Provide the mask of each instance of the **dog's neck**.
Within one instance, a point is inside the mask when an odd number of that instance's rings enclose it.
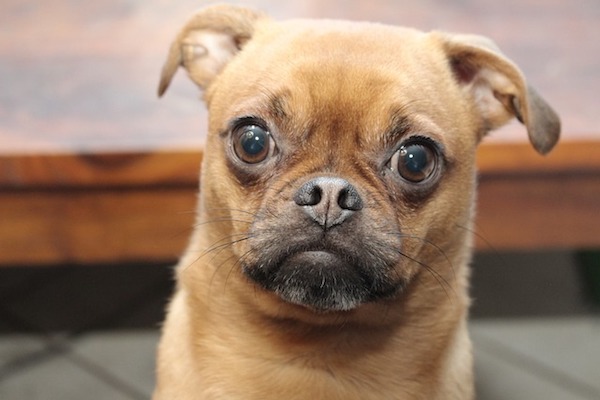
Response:
[[[280,318],[255,307],[257,303],[235,295],[221,296],[208,296],[196,286],[188,284],[184,291],[187,295],[189,318],[195,336],[213,344],[208,348],[198,349],[199,360],[206,363],[208,368],[218,369],[220,363],[230,359],[240,363],[239,373],[251,377],[264,391],[272,382],[272,377],[285,369],[286,379],[300,379],[299,385],[318,384],[321,391],[314,394],[322,399],[324,388],[330,387],[333,392],[355,386],[347,383],[381,377],[382,382],[371,382],[382,390],[379,398],[385,398],[385,390],[414,390],[416,394],[427,390],[420,376],[435,376],[439,379],[450,380],[469,373],[471,365],[457,365],[454,355],[446,352],[469,347],[465,321],[467,307],[466,278],[460,272],[444,291],[434,275],[424,273],[419,275],[399,297],[384,304],[368,304],[363,306],[365,315],[374,314],[369,308],[382,307],[387,308],[384,319],[377,321],[370,320],[366,317],[340,314],[338,318],[323,318],[328,324],[320,323],[318,317],[313,324],[305,318]],[[249,284],[229,277],[227,284],[205,264],[203,277],[186,281],[202,285],[204,289],[236,291],[236,284]],[[371,398],[358,392],[346,398]],[[435,324],[436,337],[426,334],[434,329],[431,324]],[[432,390],[446,386],[432,385]],[[429,398],[438,398],[435,392]],[[290,315],[287,309],[281,314]]]

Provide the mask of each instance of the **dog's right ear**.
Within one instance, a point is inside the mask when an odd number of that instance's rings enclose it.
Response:
[[[171,45],[167,59],[162,69],[158,91],[159,98],[164,94],[179,66],[183,66],[186,70],[190,79],[196,83],[200,88],[205,89],[252,36],[256,21],[267,16],[263,14],[246,8],[223,4],[208,7],[197,12],[183,27]]]
[[[528,84],[518,67],[505,57],[494,43],[489,38],[473,35],[453,35],[436,32],[434,36],[441,40],[451,67],[459,85],[472,99],[482,118],[486,131],[496,128],[506,123],[510,118],[515,117],[526,126],[531,144],[541,154],[547,154],[556,144],[560,135],[561,126],[559,117],[546,101]]]

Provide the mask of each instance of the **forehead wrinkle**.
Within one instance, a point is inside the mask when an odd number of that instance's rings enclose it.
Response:
[[[267,112],[274,120],[282,121],[290,118],[288,103],[287,99],[290,95],[289,91],[283,90],[276,93],[270,92],[267,96]]]
[[[335,62],[319,66],[298,64],[294,70],[291,88],[265,90],[264,109],[272,116],[286,136],[305,145],[317,146],[321,152],[349,151],[376,150],[390,143],[394,143],[408,128],[408,121],[405,115],[406,108],[399,104],[395,104],[392,80],[384,74],[374,70],[367,73],[360,67],[349,67]],[[329,157],[332,161],[337,157]]]
[[[407,106],[395,105],[390,108],[387,127],[385,129],[381,134],[381,141],[384,148],[390,148],[400,141],[400,139],[406,135],[408,131],[412,128],[412,124],[407,112]]]
[[[265,120],[269,129],[273,130],[282,141],[282,143],[289,139],[296,141],[298,137],[304,135],[307,129],[301,118],[298,118],[298,111],[293,101],[292,91],[288,88],[274,88],[262,83],[254,83],[250,91],[251,95],[239,104],[235,105],[230,114],[237,116],[245,116],[256,117]]]

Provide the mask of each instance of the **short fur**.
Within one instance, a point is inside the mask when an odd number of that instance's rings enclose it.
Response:
[[[198,11],[173,42],[161,78],[159,92],[162,96],[180,65],[203,91],[210,114],[208,138],[205,146],[196,230],[177,268],[177,289],[169,307],[159,347],[155,399],[329,399],[472,399],[474,392],[471,349],[467,329],[469,264],[476,181],[475,152],[484,134],[516,116],[526,127],[532,144],[541,154],[549,151],[558,139],[561,124],[552,109],[527,85],[520,71],[487,38],[415,30],[378,24],[323,20],[274,21],[259,12],[222,4]],[[439,152],[435,175],[418,185],[400,177],[391,161],[409,138],[434,143]],[[267,129],[273,147],[264,161],[248,165],[236,154],[235,129],[248,118]]]

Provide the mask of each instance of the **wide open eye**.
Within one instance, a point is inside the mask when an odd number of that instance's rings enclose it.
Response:
[[[272,154],[274,145],[273,145],[271,136],[267,129],[254,122],[250,122],[240,124],[235,127],[232,133],[232,141],[233,149],[237,157],[242,161],[249,164],[256,164],[263,161]]]
[[[434,144],[424,138],[411,138],[401,146],[399,150],[395,153],[390,162],[390,168],[398,173],[405,180],[412,183],[419,183],[425,181],[435,173],[439,160],[439,153],[435,147]]]

